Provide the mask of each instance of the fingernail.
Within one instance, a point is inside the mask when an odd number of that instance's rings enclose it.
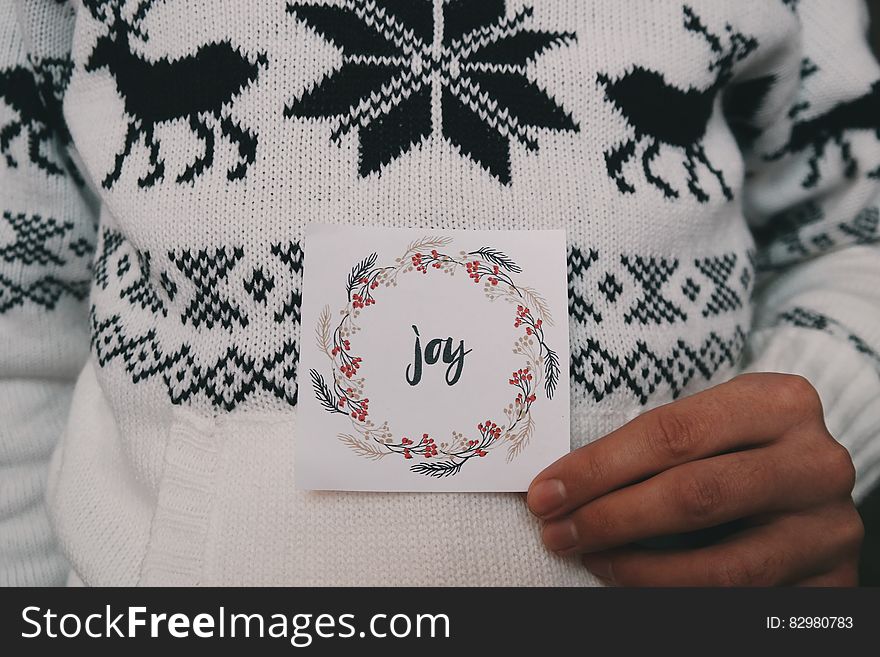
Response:
[[[560,508],[563,504],[565,500],[565,488],[561,480],[557,479],[549,479],[538,483],[529,489],[527,499],[527,503],[532,513],[540,517],[548,515]]]
[[[593,573],[597,577],[608,583],[613,583],[613,572],[610,560],[599,556],[589,554],[585,554],[582,558],[585,567]]]
[[[564,552],[576,546],[578,542],[578,536],[576,527],[573,521],[567,519],[548,523],[544,528],[542,532],[542,538],[545,545],[548,549],[554,552]]]

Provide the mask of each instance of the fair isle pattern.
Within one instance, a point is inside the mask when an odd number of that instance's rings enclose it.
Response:
[[[777,318],[778,323],[786,324],[797,327],[820,331],[849,343],[858,352],[871,360],[876,367],[880,376],[880,354],[874,349],[862,338],[851,331],[840,322],[822,313],[799,306],[780,314]]]
[[[195,350],[191,344],[181,343],[176,348],[168,349],[159,341],[155,329],[132,335],[124,327],[120,315],[114,315],[106,319],[99,319],[93,307],[90,316],[92,348],[101,367],[115,359],[121,360],[133,385],[157,376],[162,382],[172,403],[181,404],[203,400],[218,410],[231,411],[258,392],[265,392],[290,405],[295,405],[297,395],[296,368],[299,355],[298,344],[295,340],[285,341],[280,348],[261,358],[253,358],[235,346],[229,346],[223,355],[207,362],[194,355]]]
[[[853,218],[845,221],[826,222],[824,211],[818,203],[811,201],[781,213],[772,219],[767,226],[755,232],[760,247],[759,269],[777,269],[798,261],[816,256],[839,247],[851,244],[867,244],[875,242],[880,238],[880,207],[874,206],[863,209]]]
[[[169,250],[160,269],[152,253],[135,250],[117,231],[103,229],[95,280],[110,296],[99,295],[90,313],[92,348],[101,367],[118,360],[133,384],[156,378],[163,383],[173,404],[205,404],[228,412],[263,393],[290,406],[296,403],[302,249],[297,242],[270,244],[262,253],[248,254],[242,246]],[[722,329],[706,324],[706,336],[697,342],[682,335],[666,346],[641,338],[628,348],[614,347],[595,338],[580,339],[593,325],[614,321],[649,326],[665,322],[663,313],[674,308],[667,321],[683,323],[689,313],[703,317],[737,311],[742,304],[732,302],[748,295],[752,278],[750,260],[732,252],[698,258],[688,267],[679,267],[680,258],[613,254],[606,263],[597,248],[571,247],[568,254],[569,315],[576,328],[571,360],[572,384],[597,402],[620,389],[645,405],[656,392],[676,398],[695,376],[709,381],[720,368],[737,364],[744,347],[745,332],[738,324],[730,335],[721,335]],[[263,349],[243,346],[234,337],[236,330],[275,324],[289,337]],[[175,321],[187,339],[170,341],[159,331],[162,320]],[[689,281],[703,291],[690,298],[677,289],[680,280]],[[728,288],[727,281],[740,260],[745,261],[736,280],[742,288]],[[206,341],[223,343],[220,353],[204,354],[200,344]],[[124,301],[124,309],[109,313],[98,308],[115,306]],[[138,329],[131,328],[130,314],[139,316]]]
[[[136,264],[136,276],[132,282],[121,290],[120,297],[128,300],[142,309],[161,314],[164,318],[167,314],[166,304],[154,287],[151,280],[151,257],[149,252],[135,252],[134,257]],[[117,274],[121,279],[133,268],[132,259],[129,254],[125,254],[120,259],[117,265]]]
[[[688,384],[697,377],[708,383],[721,368],[736,368],[744,351],[747,336],[743,328],[737,325],[729,336],[722,336],[712,330],[701,342],[691,342],[683,338],[676,339],[671,348],[657,350],[640,339],[630,351],[618,352],[592,338],[587,338],[585,345],[572,348],[571,365],[572,384],[583,388],[597,404],[618,390],[627,390],[644,406],[656,393],[664,392],[672,399],[678,398]]]
[[[188,323],[197,328],[203,325],[210,330],[216,325],[229,329],[234,325],[248,327],[248,317],[239,304],[218,291],[220,284],[227,280],[229,273],[243,256],[243,248],[235,247],[227,250],[224,246],[214,249],[196,251],[184,250],[180,253],[169,252],[169,257],[176,267],[195,287],[195,291],[180,318],[183,325]]]
[[[6,212],[0,218],[0,266],[0,316],[13,309],[29,303],[52,311],[63,297],[68,297],[81,302],[88,296],[91,283],[86,269],[95,247],[88,237],[78,231],[72,222],[34,214]]]
[[[598,403],[619,391],[625,391],[643,405],[659,394],[675,400],[695,380],[709,382],[721,369],[737,367],[744,352],[748,330],[738,322],[731,325],[725,318],[739,319],[744,301],[750,297],[754,281],[754,261],[752,249],[726,252],[686,260],[675,256],[652,254],[611,254],[606,258],[599,248],[571,247],[568,256],[569,314],[572,325],[571,379],[575,390],[583,390],[592,401]],[[692,326],[699,322],[705,335],[697,340],[685,336],[661,339],[644,332],[629,345],[612,330],[598,331],[605,325],[637,327],[641,330],[656,327]],[[710,320],[725,319],[720,324]]]
[[[750,248],[737,252],[731,251],[699,257],[688,261],[678,257],[653,254],[609,254],[608,258],[597,248],[576,247],[569,248],[568,259],[569,312],[572,319],[586,326],[600,325],[612,314],[621,314],[625,324],[637,326],[656,326],[686,323],[690,319],[716,317],[741,310],[751,294],[754,282],[754,252]]]
[[[570,115],[529,76],[528,67],[544,52],[575,40],[574,33],[536,30],[529,25],[535,11],[527,6],[508,16],[504,0],[447,0],[442,6],[442,26],[435,20],[433,0],[348,0],[339,6],[291,1],[286,11],[343,52],[343,66],[325,77],[284,109],[286,116],[307,119],[333,119],[331,140],[337,143],[352,129],[359,128],[359,175],[368,177],[427,139],[435,129],[432,125],[433,86],[440,84],[441,135],[503,184],[511,184],[510,150],[512,141],[531,151],[538,151],[538,129],[578,132],[578,126]]]
[[[96,265],[96,280],[102,292],[97,295],[90,312],[91,347],[101,367],[118,360],[133,384],[156,378],[162,382],[172,403],[200,405],[230,411],[261,393],[293,406],[296,402],[296,367],[298,359],[299,313],[302,252],[297,242],[275,243],[253,256],[262,266],[245,265],[245,252],[242,246],[169,250],[163,258],[134,249],[117,230],[103,229]],[[237,342],[232,332],[255,325],[276,324],[284,336],[275,347],[267,346],[257,354]],[[171,321],[177,325],[175,332],[186,338],[171,340],[164,336],[161,327]],[[201,347],[206,341],[222,345],[210,356]],[[116,309],[103,315],[103,306]]]

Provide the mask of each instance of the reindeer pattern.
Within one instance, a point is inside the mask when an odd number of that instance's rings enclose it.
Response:
[[[173,60],[148,61],[131,49],[131,37],[147,42],[149,37],[141,26],[154,0],[141,0],[130,19],[123,14],[124,1],[85,0],[84,4],[96,19],[108,23],[109,31],[97,40],[85,66],[86,73],[106,69],[115,80],[118,93],[123,97],[128,126],[122,150],[116,155],[114,167],[103,179],[102,186],[108,190],[119,180],[126,159],[130,156],[133,146],[141,140],[149,150],[150,170],[137,180],[141,188],[151,187],[164,177],[165,165],[155,133],[156,126],[184,119],[203,145],[203,152],[176,177],[177,183],[189,183],[213,165],[216,126],[238,151],[240,162],[226,172],[228,180],[242,179],[256,158],[257,135],[242,127],[230,117],[230,108],[236,97],[257,80],[260,70],[269,64],[264,53],[250,59],[227,41],[199,45],[195,54]]]
[[[70,140],[62,115],[60,97],[71,73],[72,65],[67,58],[48,58],[0,70],[0,99],[14,112],[15,117],[0,128],[0,150],[9,168],[17,168],[20,164],[13,154],[12,145],[19,138],[26,139],[28,160],[48,175],[59,176],[69,171],[76,181],[80,181],[68,159],[62,155],[62,162],[49,155],[53,139],[58,139],[61,146],[66,146]]]
[[[731,201],[733,193],[720,170],[710,162],[702,142],[719,93],[732,78],[735,64],[748,56],[758,48],[757,40],[735,31],[730,24],[725,25],[726,41],[709,30],[689,6],[684,6],[684,29],[703,37],[715,59],[710,62],[708,70],[716,75],[714,82],[709,87],[681,89],[667,82],[663,73],[637,65],[616,79],[602,72],[596,78],[605,91],[605,98],[620,111],[634,135],[605,152],[607,172],[622,193],[635,193],[636,187],[624,177],[623,168],[635,155],[637,147],[643,145],[642,168],[646,181],[663,192],[665,198],[678,199],[680,193],[650,167],[663,145],[683,152],[689,192],[701,203],[709,202],[709,195],[700,184],[698,168],[701,164],[715,177],[725,198]]]
[[[190,161],[177,164],[176,183],[192,183],[213,166],[218,138],[227,140],[237,159],[225,173],[229,181],[243,180],[257,156],[258,134],[232,115],[238,98],[257,83],[270,64],[265,53],[248,54],[227,38],[199,44],[191,54],[181,57],[146,57],[140,53],[150,40],[143,23],[157,0],[83,0],[83,6],[104,28],[80,66],[84,73],[109,75],[124,106],[125,135],[111,166],[99,182],[108,190],[118,182],[134,149],[141,144],[148,152],[148,169],[138,173],[137,184],[146,189],[165,179],[166,166],[157,132],[158,127],[182,121],[198,140],[200,153]],[[608,121],[623,119],[629,135],[603,151],[606,174],[621,194],[634,194],[640,185],[628,168],[640,158],[643,180],[669,200],[679,199],[683,193],[655,169],[658,156],[667,149],[680,155],[689,195],[703,204],[718,192],[728,202],[735,196],[721,166],[712,161],[703,143],[709,123],[719,106],[727,118],[729,106],[754,113],[775,82],[771,75],[730,86],[737,65],[753,55],[759,46],[757,39],[738,31],[729,23],[714,29],[688,5],[682,6],[683,31],[701,39],[707,46],[706,70],[713,75],[709,85],[681,88],[671,83],[662,71],[637,63],[619,73],[600,71],[595,78],[599,97],[617,112]],[[75,169],[51,156],[50,139],[55,129],[64,145],[69,142],[59,101],[43,88],[46,81],[23,66],[0,70],[0,100],[14,112],[14,118],[0,127],[0,152],[10,168],[19,165],[11,147],[16,138],[26,139],[29,160],[51,176]],[[813,188],[821,178],[820,165],[831,144],[839,148],[847,177],[855,177],[858,167],[848,138],[852,130],[872,130],[880,138],[880,79],[864,95],[842,103],[821,114],[801,121],[798,117],[810,108],[804,99],[792,108],[793,129],[788,144],[764,156],[768,161],[806,152],[809,171],[801,184]],[[730,126],[740,146],[749,146],[759,133],[746,122]],[[816,67],[804,65],[804,79],[816,72]],[[866,175],[880,178],[880,163]],[[715,181],[716,193],[706,182],[707,175]],[[73,65],[68,61],[67,78]]]
[[[664,384],[677,396],[697,374],[709,380],[744,349],[755,266],[753,250],[693,252],[665,240],[673,221],[688,231],[703,214],[679,212],[679,206],[713,202],[722,220],[739,220],[729,162],[738,156],[731,139],[715,152],[722,116],[740,147],[777,148],[785,136],[764,147],[759,110],[769,97],[777,109],[781,94],[767,64],[775,44],[733,17],[728,25],[708,2],[652,4],[660,37],[687,40],[697,53],[674,71],[650,60],[651,49],[628,45],[613,67],[596,54],[590,10],[574,25],[569,11],[543,12],[538,0],[276,0],[266,16],[271,23],[254,46],[230,36],[225,15],[181,44],[183,55],[171,54],[160,44],[179,35],[171,21],[188,12],[184,0],[82,0],[82,29],[70,63],[75,84],[67,98],[77,143],[99,186],[122,195],[101,231],[92,284],[62,289],[45,276],[8,299],[51,307],[62,294],[83,300],[93,286],[91,325],[99,364],[121,359],[132,381],[162,378],[174,403],[200,398],[227,410],[262,392],[295,404],[298,344],[289,332],[299,325],[302,251],[295,237],[303,225],[297,211],[326,217],[341,196],[353,216],[406,206],[391,195],[420,194],[424,185],[463,180],[462,195],[485,192],[486,208],[537,213],[558,203],[571,236],[569,259],[569,316],[584,339],[572,357],[573,378],[598,402],[616,389],[632,391],[643,405]],[[49,102],[40,78],[0,70],[0,166],[23,166],[22,144],[35,165],[54,176],[64,165],[48,145],[52,122],[66,141],[61,105]],[[821,177],[826,149],[839,146],[851,177],[859,171],[849,147],[850,129],[877,130],[878,83],[865,94],[819,114],[802,101],[793,109],[791,140],[769,159],[806,154],[811,164],[810,187]],[[876,236],[876,207],[851,222],[791,231],[776,239],[775,251],[793,257]],[[96,246],[75,236],[60,219],[14,213],[8,222],[17,232],[8,254],[48,241],[85,258]],[[653,244],[642,251],[612,243],[627,236],[609,221],[610,245],[578,195],[597,191],[593,206],[634,224]],[[88,101],[112,98],[112,130],[90,124]],[[602,339],[616,323],[651,339],[632,348]],[[450,214],[469,207],[447,189],[419,198]],[[641,207],[627,213],[627,199],[658,199],[657,221]],[[273,190],[252,179],[269,162],[278,163]],[[233,24],[251,6],[227,4]],[[231,225],[261,246],[222,234]],[[373,158],[363,159],[357,140],[371,143]],[[196,225],[197,240],[172,224]],[[294,216],[264,212],[271,203]],[[285,335],[283,344],[262,339],[264,335]],[[239,327],[260,339],[241,341]],[[237,195],[256,203],[228,204]],[[262,13],[249,19],[262,27]]]
[[[851,131],[873,131],[876,138],[880,141],[880,79],[874,81],[866,93],[835,105],[825,112],[806,119],[799,118],[811,109],[811,102],[801,99],[793,105],[789,113],[794,122],[789,141],[781,148],[765,157],[769,161],[776,161],[787,155],[807,154],[808,174],[800,181],[803,188],[808,189],[816,187],[822,178],[820,163],[825,157],[828,146],[832,144],[838,147],[843,165],[845,178],[854,179],[859,172],[859,163],[852,154]],[[808,79],[820,72],[819,67],[809,59],[804,59],[801,66],[802,87],[806,88],[809,84]],[[876,167],[866,172],[867,177],[880,179],[880,162]]]

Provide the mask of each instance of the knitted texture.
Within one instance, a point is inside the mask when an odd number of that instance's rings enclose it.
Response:
[[[541,547],[538,525],[516,495],[307,493],[293,490],[304,227],[310,222],[414,228],[533,229],[567,230],[573,448],[600,437],[645,410],[721,382],[746,368],[803,373],[820,389],[830,429],[855,457],[859,497],[880,477],[880,258],[880,71],[863,40],[867,13],[857,0],[639,2],[635,0],[287,0],[254,3],[166,0],[0,1],[0,412],[6,420],[0,432],[0,582],[60,583],[67,577],[56,540],[84,584],[593,584],[578,561],[555,558]],[[42,504],[48,469],[51,530]]]

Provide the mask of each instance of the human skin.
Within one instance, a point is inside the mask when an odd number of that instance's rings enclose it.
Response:
[[[781,585],[856,586],[858,559],[864,529],[851,497],[855,473],[849,454],[826,429],[819,395],[805,378],[787,374],[757,373],[740,376],[705,391],[647,412],[610,434],[568,454],[546,468],[532,482],[526,499],[531,511],[543,520],[542,539],[547,548],[563,556],[580,555],[585,566],[605,583],[626,586],[758,586]],[[648,548],[637,543],[658,536],[677,535],[718,526],[734,528],[718,541],[696,547]]]

